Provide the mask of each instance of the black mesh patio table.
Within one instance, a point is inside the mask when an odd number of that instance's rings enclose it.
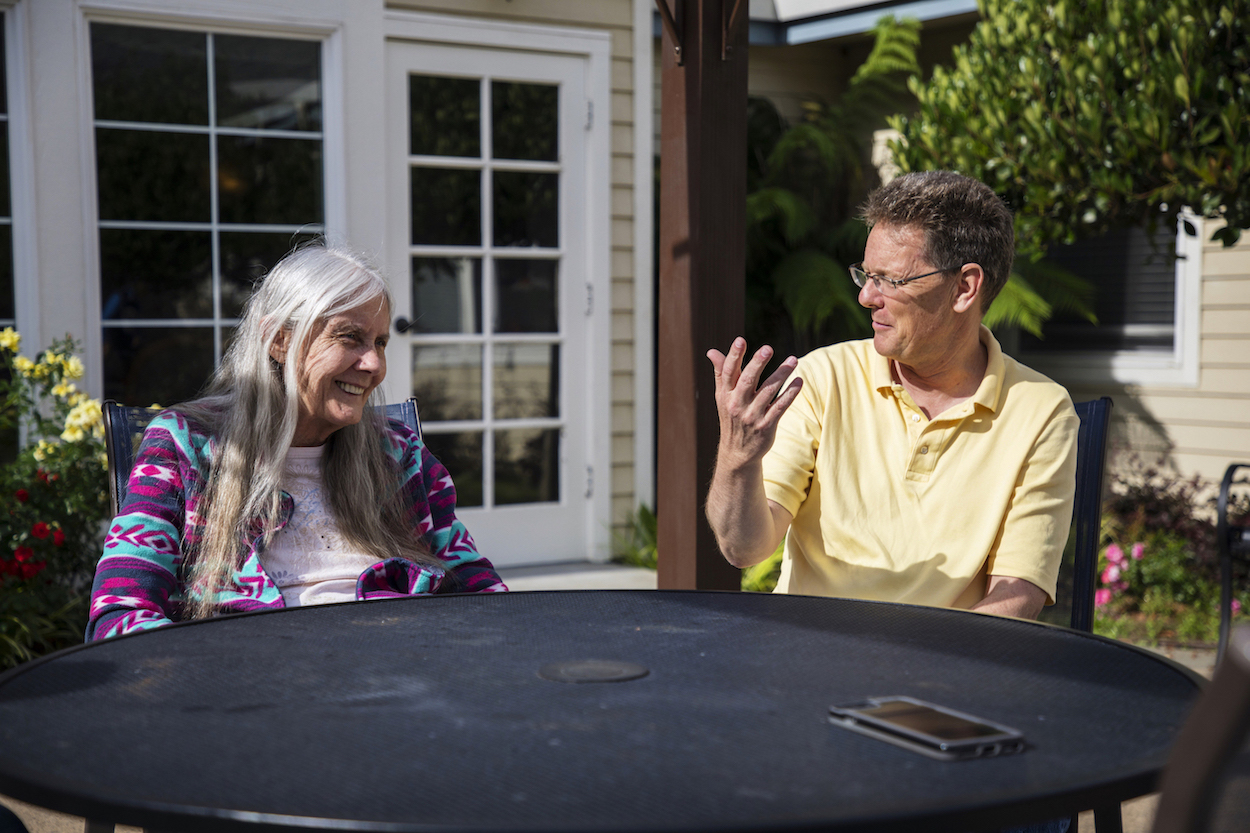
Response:
[[[374,831],[978,830],[1058,816],[1150,792],[1200,683],[1182,666],[1111,640],[1041,624],[936,608],[795,596],[679,591],[565,591],[425,597],[302,608],[183,624],[59,652],[0,676],[0,794],[90,818],[175,831],[254,831],[288,826]],[[828,723],[827,706],[877,695],[912,695],[1022,729],[1030,746],[1022,754],[957,762],[933,760]]]

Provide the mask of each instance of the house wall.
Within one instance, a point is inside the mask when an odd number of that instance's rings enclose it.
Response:
[[[635,310],[650,308],[650,285],[638,286],[639,263],[646,265],[643,275],[650,275],[650,216],[637,220],[636,203],[640,196],[636,182],[635,131],[640,120],[635,112],[635,19],[644,19],[649,27],[652,4],[636,0],[428,0],[388,0],[387,9],[436,13],[516,23],[604,30],[611,36],[611,112],[593,115],[611,120],[611,294],[611,394],[610,437],[602,440],[611,444],[611,512],[614,525],[620,527],[641,501],[653,503],[653,473],[650,432],[652,403],[649,394],[651,379],[650,315],[640,322]],[[645,6],[646,15],[638,14],[640,6]]]
[[[1198,382],[1196,386],[1104,385],[1074,382],[1055,372],[1054,378],[1068,387],[1076,401],[1107,395],[1114,399],[1112,427],[1112,466],[1120,470],[1131,466],[1134,454],[1146,465],[1161,464],[1185,477],[1196,474],[1210,481],[1218,481],[1230,462],[1250,462],[1250,237],[1244,236],[1237,246],[1228,249],[1208,239],[1216,225],[1205,223],[1202,263]]]

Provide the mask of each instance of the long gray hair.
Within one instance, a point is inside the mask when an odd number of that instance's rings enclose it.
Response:
[[[218,590],[225,587],[249,541],[260,534],[268,546],[280,521],[281,484],[286,455],[295,435],[299,413],[299,382],[307,350],[328,319],[370,303],[391,312],[391,297],[384,278],[358,255],[340,248],[314,245],[291,252],[271,270],[245,307],[244,316],[231,345],[202,397],[175,408],[201,423],[213,438],[213,459],[207,486],[199,502],[205,530],[203,541],[189,541],[189,587],[193,589],[184,614],[195,619],[213,615]],[[323,485],[329,507],[347,544],[382,559],[400,556],[420,564],[439,564],[408,521],[395,463],[388,453],[383,417],[368,407],[362,420],[332,433],[322,460]],[[286,362],[279,365],[270,355],[276,337],[287,332]],[[380,404],[376,388],[369,404]]]

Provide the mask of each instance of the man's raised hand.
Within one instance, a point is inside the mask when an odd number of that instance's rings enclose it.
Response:
[[[779,418],[799,394],[803,382],[799,377],[785,384],[797,366],[797,359],[791,355],[760,385],[760,378],[773,354],[771,346],[763,345],[743,368],[742,361],[746,351],[745,339],[737,337],[726,355],[714,349],[708,351],[707,355],[713,366],[716,380],[716,402],[720,424],[718,465],[740,466],[760,460],[773,443]]]

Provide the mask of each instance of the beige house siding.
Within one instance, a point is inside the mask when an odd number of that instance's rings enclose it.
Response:
[[[635,227],[634,102],[635,0],[430,0],[388,0],[387,8],[546,26],[563,26],[604,31],[611,36],[611,111],[594,117],[610,119],[611,179],[610,337],[611,341],[611,393],[610,436],[595,441],[611,443],[611,472],[597,480],[610,487],[613,524],[620,527],[641,499],[650,502],[651,495],[639,496],[638,476],[635,467],[636,450],[637,364],[635,261]]]
[[[1203,247],[1198,385],[1194,387],[1167,386],[1067,384],[1075,401],[1109,394],[1114,400],[1112,431],[1113,467],[1126,467],[1132,454],[1150,466],[1159,462],[1185,477],[1196,474],[1210,481],[1219,481],[1229,462],[1250,462],[1250,238],[1246,237],[1231,250],[1208,240]],[[1207,238],[1216,226],[1208,222],[1203,232]],[[1066,382],[1058,373],[1055,380]]]

